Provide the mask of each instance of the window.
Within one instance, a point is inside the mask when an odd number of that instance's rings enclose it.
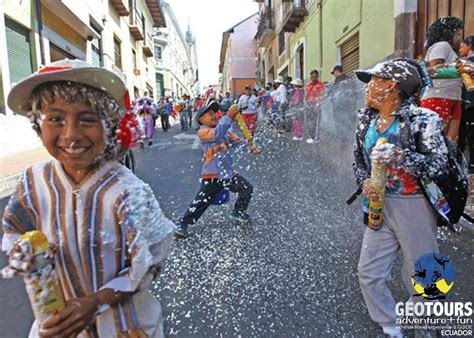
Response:
[[[103,66],[102,45],[102,31],[101,27],[91,20],[90,21],[90,25],[92,28],[100,37],[91,41],[91,54],[92,64],[97,67],[101,67]]]
[[[136,51],[132,49],[132,55],[133,69],[137,69],[137,60]]]
[[[279,54],[280,56],[285,50],[285,32],[282,30],[279,34],[278,38],[278,42]]]
[[[353,74],[355,70],[359,69],[359,32],[347,39],[340,47],[341,59],[342,66],[345,74],[349,76]]]
[[[162,47],[160,46],[155,45],[154,47],[155,51],[155,60],[160,61],[158,60],[162,60]]]
[[[114,39],[114,62],[117,67],[121,69],[122,69],[121,43],[115,36]]]

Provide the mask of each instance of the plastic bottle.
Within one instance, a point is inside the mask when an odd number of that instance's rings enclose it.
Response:
[[[375,230],[379,230],[382,224],[383,220],[383,214],[384,196],[386,183],[387,171],[387,166],[376,161],[377,160],[372,160],[371,163],[372,170],[371,171],[371,187],[378,195],[378,200],[369,199],[369,210],[368,225],[371,229]],[[379,138],[376,145],[388,143],[386,138]]]

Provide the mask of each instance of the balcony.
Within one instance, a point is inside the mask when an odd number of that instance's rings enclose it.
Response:
[[[128,5],[126,0],[111,0],[111,3],[120,16],[129,16],[129,12]]]
[[[274,12],[271,8],[265,7],[263,11],[260,14],[260,20],[256,36],[258,43],[259,47],[266,47],[271,42],[275,35]]]
[[[305,4],[305,0],[294,0],[292,1],[287,1],[283,2],[283,13],[282,11],[283,22],[282,29],[286,32],[295,32],[298,27],[308,14]]]
[[[129,17],[129,27],[130,33],[135,40],[140,41],[145,39],[144,32],[143,33],[144,24],[142,15],[136,10],[134,10],[130,12]]]
[[[152,57],[154,56],[153,51],[153,43],[151,38],[147,33],[147,37],[144,41],[144,43],[142,49],[143,52],[146,57]]]

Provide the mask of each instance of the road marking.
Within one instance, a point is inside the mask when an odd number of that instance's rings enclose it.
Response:
[[[192,135],[188,134],[183,133],[173,136],[173,138],[180,139],[190,139],[194,140],[197,139],[197,135],[193,134],[195,135]]]
[[[200,145],[200,142],[198,138],[196,136],[196,140],[195,138],[194,142],[192,146],[192,149],[198,149]]]

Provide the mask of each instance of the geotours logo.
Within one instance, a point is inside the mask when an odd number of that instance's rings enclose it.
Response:
[[[412,284],[417,293],[412,296],[417,297],[422,297],[430,301],[400,302],[396,304],[397,324],[407,326],[412,328],[422,325],[432,326],[440,328],[443,336],[472,336],[472,302],[446,302],[437,300],[445,299],[447,294],[452,288],[456,279],[456,273],[453,264],[449,258],[439,253],[431,253],[422,256],[414,262],[414,273],[412,276]]]
[[[456,279],[456,273],[452,261],[447,257],[438,253],[429,253],[431,254],[426,254],[417,259],[414,264],[415,272],[412,276],[412,283],[417,293],[412,296],[421,296],[426,299],[431,300],[444,299],[453,286]]]

